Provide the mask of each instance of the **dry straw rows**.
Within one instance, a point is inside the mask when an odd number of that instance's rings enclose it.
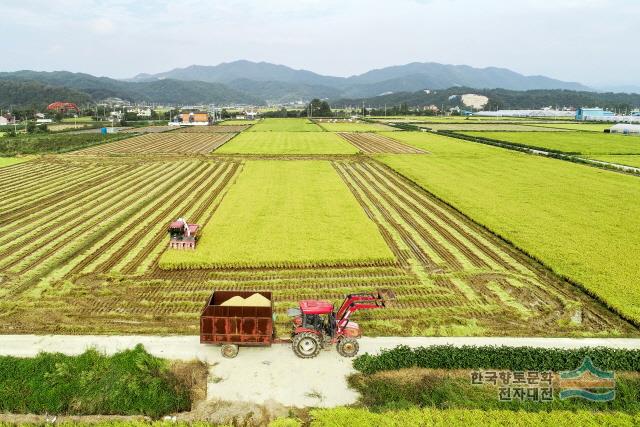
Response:
[[[96,146],[75,152],[74,155],[98,155],[121,154],[208,154],[230,140],[236,134],[232,133],[200,134],[193,134],[170,132],[168,133],[154,133],[137,136],[102,145]]]
[[[173,132],[177,133],[238,133],[243,131],[250,127],[250,125],[214,125],[212,126],[199,126],[181,127]]]

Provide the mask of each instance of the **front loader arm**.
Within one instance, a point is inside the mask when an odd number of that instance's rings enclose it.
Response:
[[[345,298],[336,315],[338,332],[341,332],[348,324],[350,315],[356,311],[360,310],[385,308],[385,302],[381,295],[367,294],[350,294]]]

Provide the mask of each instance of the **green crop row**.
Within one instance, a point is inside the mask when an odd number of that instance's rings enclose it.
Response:
[[[537,370],[550,370],[554,371],[571,370],[578,368],[586,357],[589,357],[598,368],[606,370],[640,371],[640,350],[613,349],[604,347],[568,349],[500,346],[466,346],[456,347],[447,345],[411,348],[406,345],[384,350],[378,355],[365,354],[358,357],[352,363],[356,370],[368,374],[386,370],[393,370],[412,367],[442,369],[478,369]]]
[[[350,427],[354,426],[365,427],[376,427],[383,426],[388,427],[449,426],[523,426],[532,427],[539,426],[543,427],[552,426],[558,427],[597,426],[636,426],[640,424],[640,417],[617,412],[597,413],[586,411],[576,411],[527,412],[519,411],[497,410],[490,411],[449,409],[445,410],[431,409],[415,409],[372,413],[365,409],[347,408],[342,407],[331,409],[318,409],[310,412],[312,427]]]

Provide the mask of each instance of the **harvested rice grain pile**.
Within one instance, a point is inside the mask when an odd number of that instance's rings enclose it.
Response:
[[[258,293],[255,293],[245,299],[239,296],[235,296],[224,302],[219,305],[223,306],[246,307],[268,307],[271,305],[270,300]]]

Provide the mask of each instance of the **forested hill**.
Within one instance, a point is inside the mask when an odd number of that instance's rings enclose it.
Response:
[[[134,102],[189,104],[240,104],[263,105],[264,101],[260,98],[221,84],[195,81],[184,81],[168,79],[149,82],[126,82],[104,77],[97,77],[82,73],[21,71],[10,73],[0,73],[0,107],[29,108],[40,108],[54,101],[67,101],[79,104],[99,101],[106,98],[115,97]]]
[[[374,97],[362,98],[348,98],[338,99],[331,102],[332,107],[353,106],[364,105],[377,108],[405,105],[411,107],[433,105],[448,108],[455,107],[466,108],[462,103],[460,95],[472,93],[487,96],[490,102],[484,108],[488,110],[503,109],[535,109],[547,107],[569,107],[596,106],[616,110],[626,110],[640,107],[640,94],[612,93],[603,93],[584,91],[560,90],[539,90],[517,91],[501,89],[477,89],[466,87],[454,87],[449,89],[433,91],[401,92]]]

